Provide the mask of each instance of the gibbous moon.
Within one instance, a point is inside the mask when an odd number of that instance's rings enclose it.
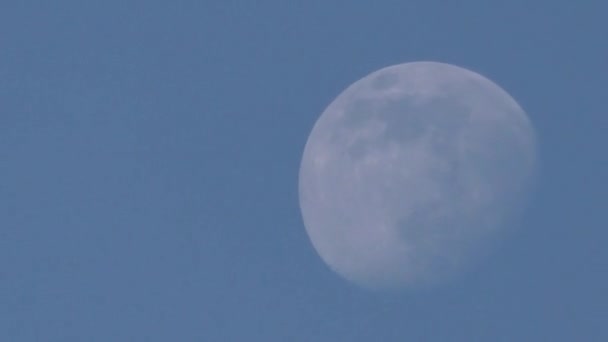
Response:
[[[324,111],[315,124],[306,143],[299,172],[299,201],[306,230],[315,249],[328,266],[343,277],[365,288],[376,289],[418,288],[436,284],[460,273],[475,261],[505,232],[514,226],[510,222],[523,208],[536,171],[537,151],[534,130],[526,114],[514,99],[496,84],[479,74],[457,66],[435,62],[414,62],[387,67],[369,74],[344,90]]]

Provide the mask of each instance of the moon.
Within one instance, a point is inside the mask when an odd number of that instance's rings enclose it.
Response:
[[[517,225],[513,223],[525,207],[537,170],[537,147],[534,129],[526,113],[510,95],[496,84],[478,73],[450,64],[423,61],[394,65],[375,71],[352,84],[329,105],[317,120],[306,142],[299,171],[299,202],[306,231],[317,253],[330,268],[344,278],[362,287],[372,289],[394,289],[428,287],[452,278],[468,269],[502,236]]]

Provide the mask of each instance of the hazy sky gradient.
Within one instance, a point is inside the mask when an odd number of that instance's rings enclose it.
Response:
[[[606,38],[608,5],[605,1],[515,1],[499,2],[477,1],[350,1],[182,1],[174,2],[100,1],[95,5],[78,1],[4,1],[0,8],[0,341],[600,341],[608,340],[608,299],[606,209],[608,163],[606,101],[608,46]],[[455,64],[479,72],[504,87],[527,112],[538,132],[542,171],[537,192],[519,230],[474,272],[433,291],[394,295],[366,293],[341,279],[326,267],[308,241],[298,207],[297,180],[300,158],[310,129],[324,108],[348,85],[372,71],[388,65],[417,60],[433,60]]]

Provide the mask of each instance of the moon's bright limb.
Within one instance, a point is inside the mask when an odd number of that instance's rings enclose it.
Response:
[[[452,65],[434,62],[415,62],[391,66],[372,73],[351,85],[334,100],[320,116],[308,138],[301,163],[299,178],[300,205],[307,232],[318,254],[336,272],[359,285],[370,288],[416,287],[438,281],[457,272],[494,239],[506,226],[506,220],[516,214],[521,207],[536,169],[536,146],[534,130],[527,116],[514,99],[490,80],[474,72]]]

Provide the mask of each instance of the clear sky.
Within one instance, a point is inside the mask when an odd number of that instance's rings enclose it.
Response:
[[[0,13],[0,341],[600,341],[608,341],[608,240],[606,210],[608,162],[606,105],[608,46],[605,1],[205,1],[2,1]],[[321,112],[345,87],[370,72],[390,64],[428,59],[455,64],[481,73],[506,89],[526,110],[537,130],[542,167],[536,194],[517,232],[471,273],[454,282],[429,291],[395,294],[373,293],[359,289],[331,272],[317,255],[306,236],[298,205],[297,181],[300,159],[308,134]]]

